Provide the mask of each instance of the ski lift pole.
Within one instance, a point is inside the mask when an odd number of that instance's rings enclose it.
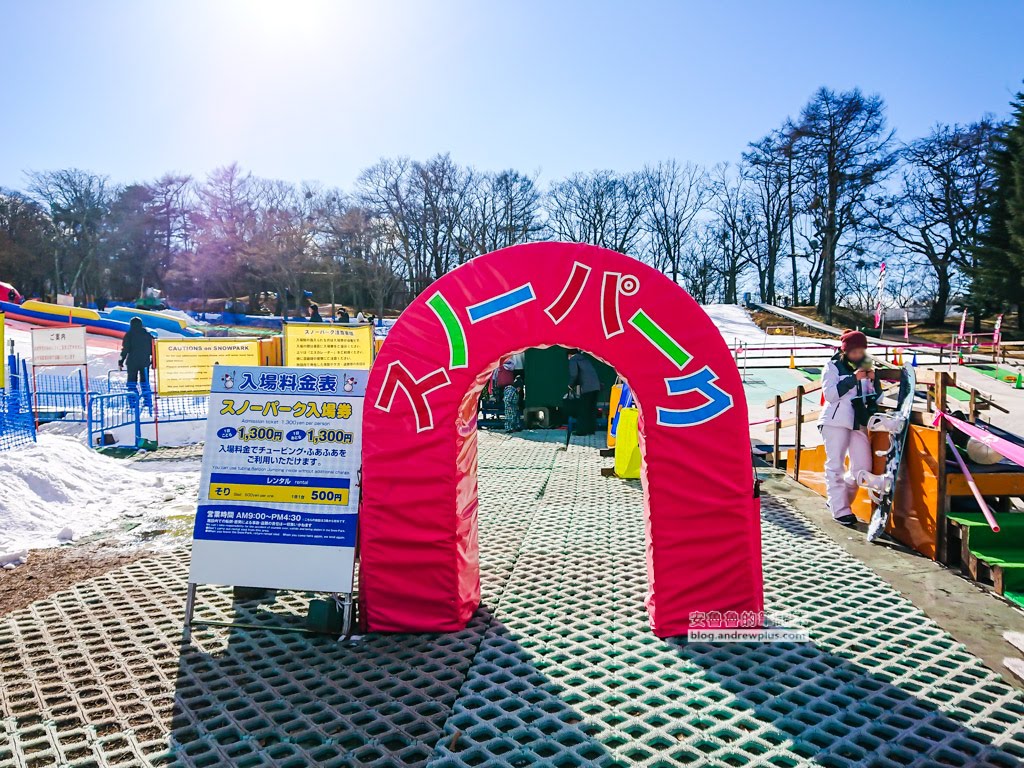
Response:
[[[999,532],[1000,528],[996,520],[984,499],[978,487],[951,437],[947,431],[946,440],[948,446],[951,450],[954,457],[986,520],[993,532]]]

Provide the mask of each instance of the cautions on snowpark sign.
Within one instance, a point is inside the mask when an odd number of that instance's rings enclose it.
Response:
[[[204,395],[210,393],[214,366],[218,364],[225,365],[258,365],[260,361],[259,340],[253,339],[204,338],[183,340],[171,339],[158,339],[155,343],[155,359],[157,375],[157,394],[161,396],[176,395]]]

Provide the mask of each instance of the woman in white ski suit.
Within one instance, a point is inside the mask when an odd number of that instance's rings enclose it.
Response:
[[[841,351],[828,362],[823,371],[822,388],[824,403],[818,422],[826,451],[825,472],[828,505],[835,521],[848,526],[856,523],[850,504],[857,490],[857,475],[860,470],[870,471],[872,467],[871,449],[866,427],[867,418],[864,398],[875,394],[872,371],[858,369],[866,355],[867,341],[865,335],[858,331],[846,331],[841,337]],[[845,466],[849,455],[849,471]],[[862,401],[855,406],[855,402],[859,397]]]

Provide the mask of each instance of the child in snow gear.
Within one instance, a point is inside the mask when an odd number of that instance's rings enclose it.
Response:
[[[514,363],[511,358],[505,358],[492,375],[491,390],[494,397],[504,404],[504,426],[506,434],[519,431],[519,394],[515,384]]]
[[[848,527],[856,523],[850,504],[857,487],[857,476],[860,471],[870,471],[872,462],[869,438],[865,429],[874,411],[878,396],[873,385],[874,375],[866,358],[867,340],[863,332],[848,330],[842,334],[840,351],[825,366],[822,379],[823,404],[818,423],[826,451],[825,474],[828,505],[835,521]],[[849,456],[849,472],[845,466]]]
[[[140,382],[143,396],[143,402],[148,409],[152,410],[152,401],[149,377],[149,370],[153,355],[153,338],[145,328],[140,317],[132,317],[129,329],[123,338],[121,352],[119,360],[119,369],[124,370],[127,364],[127,390],[138,396]]]

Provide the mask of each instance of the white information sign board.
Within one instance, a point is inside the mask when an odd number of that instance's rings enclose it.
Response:
[[[368,371],[219,365],[214,367],[189,581],[193,584],[214,584],[348,593],[352,591],[358,505],[363,401]]]
[[[36,367],[51,366],[74,366],[87,364],[86,329],[83,325],[53,328],[35,328],[31,329],[32,355],[32,365]]]

